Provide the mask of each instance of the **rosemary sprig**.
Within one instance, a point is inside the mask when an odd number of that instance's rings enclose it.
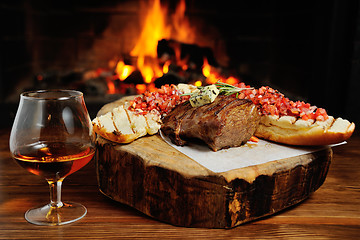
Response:
[[[222,81],[217,81],[215,84],[218,89],[219,89],[221,95],[222,94],[228,96],[234,94],[236,94],[236,97],[238,97],[239,93],[244,90],[250,90],[255,89],[251,87],[249,88],[240,88],[226,83],[220,82]],[[186,96],[190,95],[190,96],[198,92],[192,92],[190,93],[183,94],[180,96]],[[204,88],[203,86],[199,86],[198,88],[200,91]]]
[[[220,90],[220,94],[223,94],[227,96],[234,94],[236,94],[236,97],[238,97],[239,93],[244,90],[250,90],[255,89],[251,87],[249,88],[241,88],[225,83],[218,81],[219,82],[215,83],[216,87]]]

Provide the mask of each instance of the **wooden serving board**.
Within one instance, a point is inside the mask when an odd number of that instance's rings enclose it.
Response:
[[[302,201],[322,185],[326,177],[332,157],[332,151],[330,147],[311,153],[232,170],[225,172],[215,173],[170,146],[158,135],[139,138],[132,143],[123,145],[114,143],[100,137],[96,139],[97,151],[95,155],[99,188],[103,194],[114,200],[131,206],[147,215],[159,220],[178,226],[216,228],[231,228],[246,222],[270,215],[289,207]],[[120,103],[114,102],[103,107],[98,114],[102,114]]]

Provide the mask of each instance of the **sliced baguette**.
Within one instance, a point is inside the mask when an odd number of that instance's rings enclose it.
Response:
[[[272,141],[292,145],[326,145],[340,143],[350,138],[355,128],[355,124],[341,118],[334,119],[331,115],[326,121],[307,121],[289,116],[285,116],[281,117],[277,116],[266,115],[261,117],[260,123],[255,133],[255,136],[261,138]]]
[[[151,112],[145,115],[144,116],[146,120],[147,125],[146,130],[149,135],[152,135],[157,133],[161,127],[161,123],[159,114],[158,114]]]
[[[120,105],[109,112],[95,118],[92,122],[94,131],[101,136],[105,138],[114,142],[121,143],[129,143],[147,134],[156,134],[161,125],[160,120],[160,116],[154,113],[149,113],[145,115],[138,114],[134,112],[127,109],[124,105]]]
[[[139,137],[145,136],[147,133],[146,129],[147,125],[146,120],[144,116],[140,114],[138,114],[132,111],[127,111],[128,116],[130,121],[130,125],[131,127],[134,131],[136,133],[140,136]]]

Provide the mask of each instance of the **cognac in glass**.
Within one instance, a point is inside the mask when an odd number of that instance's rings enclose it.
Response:
[[[10,136],[10,150],[17,163],[28,171],[44,178],[49,183],[50,189],[50,203],[45,205],[28,210],[25,214],[25,218],[28,222],[39,225],[61,225],[73,222],[80,219],[86,215],[87,209],[79,203],[67,202],[61,202],[61,190],[62,182],[65,177],[77,171],[86,165],[93,157],[95,150],[93,140],[93,135],[91,121],[81,92],[72,90],[41,90],[39,91],[25,92],[20,95],[20,102]]]

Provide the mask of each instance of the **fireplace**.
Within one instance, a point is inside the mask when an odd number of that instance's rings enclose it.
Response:
[[[289,3],[285,1],[238,1],[235,6],[233,1],[212,2],[207,1],[183,0],[171,1],[159,0],[85,1],[81,2],[65,1],[58,2],[21,0],[1,4],[1,14],[5,22],[2,32],[1,43],[0,76],[0,104],[7,114],[3,124],[11,124],[17,107],[20,91],[42,88],[71,88],[83,91],[92,118],[101,106],[124,95],[140,93],[166,83],[190,82],[196,84],[208,84],[219,79],[231,82],[242,81],[253,86],[269,85],[283,92],[291,98],[304,100],[327,109],[330,114],[345,117],[353,121],[359,121],[359,102],[356,97],[356,90],[359,86],[359,29],[359,4],[355,1],[328,1]],[[153,39],[156,43],[156,56],[151,52],[140,53],[137,45],[142,45],[140,38],[150,39],[159,32],[161,36]],[[153,13],[156,18],[155,22],[151,22],[151,16],[147,19],[150,10],[156,8],[162,12]],[[150,24],[150,31],[144,33],[145,24]],[[155,27],[160,21],[164,21],[162,28]],[[187,29],[185,35],[176,28]],[[141,64],[152,67],[149,69],[140,67]]]

